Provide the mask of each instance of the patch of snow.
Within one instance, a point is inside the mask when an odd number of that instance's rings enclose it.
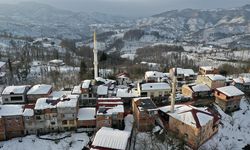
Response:
[[[1,150],[46,150],[66,150],[64,149],[71,150],[80,150],[89,143],[89,138],[86,133],[72,133],[71,136],[61,140],[60,139],[58,143],[56,143],[53,141],[43,140],[38,138],[34,135],[32,135],[20,138],[16,138],[6,141],[4,141],[0,142],[1,148]],[[54,135],[49,135],[46,137],[50,138],[54,138],[56,136]],[[69,133],[64,133],[60,136],[64,136],[68,134]],[[22,142],[19,142],[20,139],[22,139]]]
[[[134,119],[133,115],[132,114],[128,114],[124,119],[125,125],[125,129],[123,130],[131,132],[133,127]]]

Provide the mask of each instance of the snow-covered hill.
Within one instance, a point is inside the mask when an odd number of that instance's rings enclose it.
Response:
[[[187,38],[191,36],[197,40],[203,40],[203,41],[219,38],[236,34],[241,34],[250,33],[250,27],[249,29],[250,19],[250,5],[245,5],[245,6],[233,9],[226,9],[206,10],[186,9],[178,11],[178,10],[169,11],[146,18],[140,19],[137,22],[136,26],[139,28],[155,31],[157,31],[163,36],[170,38],[175,38],[180,39]]]
[[[3,4],[0,5],[0,32],[4,32],[11,33],[15,35],[24,36],[38,36],[36,37],[43,36],[53,37],[76,38],[80,38],[84,35],[86,35],[90,32],[89,25],[93,24],[102,23],[102,24],[107,23],[112,23],[124,21],[123,17],[112,16],[101,13],[72,12],[72,11],[58,9],[48,5],[31,2],[23,2],[15,5]]]

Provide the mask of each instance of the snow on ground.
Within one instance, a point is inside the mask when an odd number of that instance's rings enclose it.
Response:
[[[243,100],[242,98],[240,106],[242,108],[238,111],[234,112],[231,116],[226,114],[217,106],[217,108],[222,117],[221,122],[223,123],[219,126],[219,130],[218,133],[213,136],[209,141],[205,143],[202,147],[204,147],[207,149],[211,149],[215,147],[218,149],[225,150],[223,149],[237,150],[242,149],[245,145],[250,144],[250,121],[249,117],[250,113],[250,104],[248,104],[244,98]]]
[[[0,142],[0,149],[3,150],[80,150],[85,146],[86,146],[89,141],[89,137],[84,133],[73,133],[71,137],[68,137],[57,142],[52,141],[48,140],[43,140],[38,138],[34,135],[32,135],[21,138],[15,138],[11,140],[7,141]],[[60,134],[60,136],[51,134],[44,136],[47,138],[57,138],[65,136],[69,134],[70,133],[62,133],[64,134]],[[21,139],[22,139],[22,142],[18,141]]]
[[[174,149],[174,146],[169,144],[164,136],[159,135],[155,133],[149,132],[141,132],[137,133],[136,137],[135,150],[155,150],[155,149],[159,150]]]
[[[120,58],[126,58],[131,60],[135,60],[134,59],[136,56],[136,54],[124,54],[120,56],[122,57]]]
[[[123,130],[131,132],[133,127],[134,118],[132,114],[128,114],[124,119],[125,125],[125,129]]]

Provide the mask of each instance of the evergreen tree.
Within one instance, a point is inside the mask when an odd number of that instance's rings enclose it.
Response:
[[[104,52],[103,51],[100,57],[100,62],[106,61],[107,59],[107,54]]]
[[[84,80],[83,79],[86,73],[87,67],[84,60],[81,60],[80,68],[79,77],[80,80]]]

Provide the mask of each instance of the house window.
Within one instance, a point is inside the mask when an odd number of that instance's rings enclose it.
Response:
[[[117,119],[118,113],[113,113],[112,115],[112,119]]]
[[[155,115],[155,111],[150,111],[148,112],[150,116],[154,116]]]
[[[108,124],[109,126],[110,122],[109,120],[103,120],[103,124],[107,125]]]
[[[67,120],[63,120],[62,123],[64,125],[66,125],[67,124]]]
[[[145,112],[140,112],[140,116],[143,117],[145,117]]]
[[[186,132],[184,135],[184,140],[187,141],[188,141],[188,134]]]
[[[147,96],[147,92],[142,92],[141,95],[143,97]]]
[[[150,92],[150,97],[154,97],[154,92]]]
[[[69,124],[72,125],[74,125],[74,120],[69,120]]]
[[[159,94],[160,98],[162,96],[162,92],[160,90]]]
[[[41,120],[41,117],[40,116],[36,116],[36,120]]]
[[[22,96],[13,96],[15,97],[11,97],[11,101],[22,101],[23,100]]]

